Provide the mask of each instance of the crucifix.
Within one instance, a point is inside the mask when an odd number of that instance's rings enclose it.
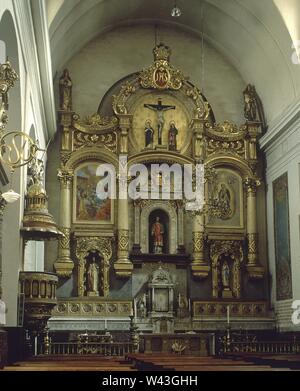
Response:
[[[162,102],[161,98],[158,98],[158,104],[144,104],[144,108],[145,107],[156,112],[157,116],[158,126],[158,144],[161,145],[162,145],[162,132],[164,125],[165,120],[164,119],[164,111],[177,108],[175,106],[167,105],[163,105]]]

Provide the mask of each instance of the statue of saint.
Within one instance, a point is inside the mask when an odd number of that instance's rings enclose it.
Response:
[[[244,110],[244,114],[245,118],[249,121],[256,121],[257,119],[257,106],[256,95],[254,87],[250,85],[248,85],[244,92],[244,103],[245,101]]]
[[[230,288],[230,269],[227,261],[225,260],[222,266],[222,282],[223,288],[227,289]]]
[[[177,140],[178,130],[175,125],[174,121],[173,120],[170,124],[169,135],[168,134],[169,146],[169,150],[174,151],[178,150],[177,149]]]
[[[160,219],[157,215],[155,223],[152,225],[151,230],[151,234],[153,238],[153,249],[155,254],[157,254],[162,253],[163,245],[163,240],[164,228],[162,224],[160,223]]]
[[[138,309],[140,318],[145,318],[146,316],[147,309],[146,302],[146,294],[143,294],[138,303]]]
[[[69,71],[65,68],[59,82],[60,92],[60,106],[61,110],[67,111],[71,111],[72,109],[72,83],[71,79],[69,75]]]
[[[87,275],[87,289],[88,293],[93,293],[98,294],[99,292],[99,269],[97,263],[96,265],[96,260],[94,256],[88,268]]]
[[[151,121],[149,120],[147,120],[145,124],[145,147],[148,148],[152,146],[153,145],[154,131],[151,125]]]

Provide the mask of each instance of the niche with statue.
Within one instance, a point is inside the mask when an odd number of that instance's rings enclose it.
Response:
[[[102,263],[103,260],[98,251],[90,251],[86,257],[85,270],[85,291],[87,296],[103,296],[104,290],[103,282]]]
[[[213,289],[212,293],[214,298],[241,298],[241,269],[244,257],[243,256],[242,241],[214,241],[211,246],[210,251],[210,256],[212,264],[212,281]]]

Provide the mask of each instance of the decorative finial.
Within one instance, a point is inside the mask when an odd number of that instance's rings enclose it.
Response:
[[[160,61],[165,61],[169,62],[171,53],[171,49],[163,43],[159,43],[153,50],[154,58],[155,62]]]

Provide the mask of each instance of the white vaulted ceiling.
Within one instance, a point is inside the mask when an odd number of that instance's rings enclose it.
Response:
[[[298,0],[204,0],[204,22],[205,40],[223,55],[235,67],[246,83],[253,83],[256,87],[264,105],[269,124],[278,120],[284,109],[294,104],[299,97],[300,89],[300,65],[293,65],[291,58],[293,52],[292,43],[298,39],[297,35],[300,25],[298,20],[300,16],[296,12]],[[53,74],[60,72],[63,66],[79,51],[96,36],[115,27],[126,24],[154,24],[171,25],[176,28],[197,34],[201,34],[201,0],[178,0],[177,4],[182,9],[182,17],[175,19],[170,16],[170,11],[174,4],[172,0],[47,0],[47,6],[52,56]]]

